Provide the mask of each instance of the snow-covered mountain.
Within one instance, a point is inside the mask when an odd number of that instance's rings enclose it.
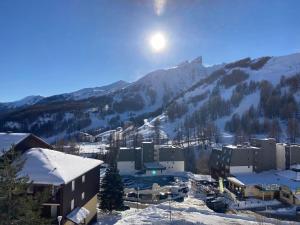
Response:
[[[197,59],[190,62],[186,62],[172,68],[157,70],[150,73],[133,83],[126,88],[121,91],[114,96],[114,100],[116,101],[116,106],[119,102],[126,101],[130,101],[130,98],[136,98],[142,107],[135,111],[143,110],[146,111],[156,110],[180,93],[190,87],[193,83],[206,76],[215,67],[209,68],[205,68],[202,64],[202,60]]]
[[[62,94],[61,96],[65,98],[67,100],[81,100],[93,97],[98,97],[100,96],[109,94],[121,89],[129,85],[129,83],[121,80],[105,86],[91,88],[87,88],[81,89],[77,91],[69,93]]]
[[[198,128],[208,122],[213,122],[224,132],[234,133],[238,130],[256,132],[260,134],[267,131],[261,128],[264,119],[277,118],[282,129],[286,129],[286,121],[293,115],[297,115],[300,98],[300,68],[300,53],[278,57],[263,57],[255,59],[246,58],[234,62],[211,66],[203,66],[201,57],[192,61],[188,61],[172,68],[158,70],[150,73],[130,84],[121,81],[105,87],[84,89],[73,93],[58,95],[42,99],[35,104],[1,114],[0,119],[0,131],[11,130],[27,132],[37,132],[50,140],[61,138],[80,130],[90,130],[102,128],[115,128],[130,120],[141,126],[145,118],[149,119],[151,125],[155,119],[160,118],[162,127],[165,133],[174,138],[182,125],[188,126],[192,129]],[[249,120],[250,128],[245,125],[245,120]],[[235,120],[238,120],[239,127],[235,127]]]
[[[4,103],[0,103],[0,105],[4,108],[10,109],[14,109],[20,107],[30,106],[35,104],[39,102],[43,102],[43,103],[56,101],[75,100],[80,100],[87,99],[93,97],[97,97],[111,93],[112,93],[125,87],[129,85],[129,83],[121,80],[111,84],[99,87],[89,88],[80,89],[80,90],[73,92],[56,95],[48,97],[39,96],[39,95],[28,96],[20,100]]]
[[[32,95],[34,96],[28,96],[20,100],[15,101],[11,102],[4,103],[0,103],[3,107],[12,108],[17,108],[19,107],[32,105],[38,102],[44,98],[44,97],[37,95],[38,96]]]
[[[223,65],[203,79],[196,83],[178,97],[173,100],[159,117],[165,130],[169,135],[174,137],[182,124],[184,124],[192,129],[196,129],[204,126],[207,121],[211,121],[217,125],[225,136],[228,131],[232,133],[237,131],[248,132],[251,134],[258,134],[267,135],[274,120],[278,121],[280,136],[286,139],[287,120],[290,118],[298,118],[300,99],[300,53],[278,57],[264,57],[252,60],[248,58],[237,61],[233,63]],[[154,123],[155,119],[150,123]]]

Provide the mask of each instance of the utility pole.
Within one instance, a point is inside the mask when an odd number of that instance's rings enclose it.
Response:
[[[138,212],[139,206],[139,185],[137,188],[137,202],[136,200],[137,205],[136,206]]]
[[[172,218],[171,205],[171,197],[172,196],[168,195],[169,205],[169,215],[170,225],[172,222]]]
[[[265,205],[265,209],[267,212],[267,203],[265,201],[265,190],[263,190],[263,200]]]

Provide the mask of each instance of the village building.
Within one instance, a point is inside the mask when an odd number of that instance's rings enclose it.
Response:
[[[43,206],[42,216],[52,219],[52,224],[58,224],[58,218],[61,218],[60,224],[64,225],[85,224],[91,224],[96,220],[97,214],[97,195],[99,190],[100,170],[101,161],[68,154],[53,150],[51,146],[40,138],[32,134],[8,133],[0,133],[0,145],[1,153],[0,157],[7,153],[13,145],[15,150],[21,153],[21,159],[25,161],[23,167],[20,172],[20,176],[28,176],[32,184],[27,194],[35,194],[46,189],[51,191],[51,195],[48,200]]]
[[[224,178],[228,176],[233,173],[239,173],[260,172],[279,168],[282,163],[280,162],[277,163],[277,158],[278,152],[276,149],[276,143],[275,139],[269,138],[267,139],[251,139],[250,143],[245,143],[242,145],[226,145],[221,148],[214,148],[210,157],[209,164],[212,176],[215,178],[222,177]]]
[[[121,174],[133,174],[139,171],[144,171],[146,175],[159,175],[171,172],[184,172],[184,149],[168,145],[154,145],[153,142],[143,142],[142,147],[134,148],[129,148],[123,147],[119,148],[117,163],[117,166]]]
[[[237,173],[254,172],[254,161],[255,153],[259,148],[247,145],[227,145],[220,149],[216,148],[212,150],[211,158],[209,163],[212,176],[215,178],[222,177],[226,177],[233,173]]]
[[[300,146],[295,144],[291,145],[279,143],[276,143],[275,139],[269,138],[262,139],[251,139],[249,143],[245,143],[242,145],[226,145],[221,148],[216,148],[212,150],[212,152],[209,163],[211,174],[214,178],[225,178],[228,182],[228,189],[240,197],[246,198],[251,197],[259,198],[264,200],[268,200],[276,198],[286,203],[296,205],[300,204],[299,198],[300,194],[300,166],[298,166],[300,162]]]
[[[228,188],[233,192],[239,196],[247,198],[252,197],[259,198],[265,200],[271,200],[275,198],[285,203],[292,205],[300,205],[300,165],[294,165],[288,170],[271,170],[258,173],[238,173],[231,177],[227,177],[228,183]]]
[[[88,142],[84,142],[82,143],[77,144],[78,152],[79,150],[79,155],[85,157],[98,159],[102,157],[100,156],[103,156],[108,153],[108,149],[107,151],[108,145],[104,144],[100,142],[91,142],[93,143]]]

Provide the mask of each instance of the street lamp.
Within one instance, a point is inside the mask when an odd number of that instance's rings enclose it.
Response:
[[[60,225],[62,220],[62,216],[59,216],[57,217],[58,223]]]

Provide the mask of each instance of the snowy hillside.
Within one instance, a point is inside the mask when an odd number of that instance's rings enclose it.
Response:
[[[80,100],[89,98],[94,97],[100,97],[98,96],[109,94],[121,89],[129,85],[129,83],[121,80],[119,81],[118,81],[108,85],[100,87],[89,88],[85,88],[74,92],[63,94],[61,95],[63,96],[68,100]]]
[[[259,120],[263,120],[266,118],[278,118],[283,135],[286,128],[286,120],[294,115],[297,116],[300,97],[299,81],[300,75],[300,54],[294,54],[292,55],[277,57],[266,57],[252,60],[248,58],[230,64],[226,64],[197,83],[192,86],[189,90],[184,92],[169,104],[164,113],[156,118],[162,120],[162,126],[169,136],[174,137],[182,125],[189,126],[193,129],[198,128],[194,125],[204,126],[207,121],[211,121],[217,125],[225,137],[227,131],[235,130],[229,127],[235,123],[228,123],[234,118],[239,118],[241,121],[243,117],[249,116],[249,110],[252,106],[254,117]],[[279,111],[284,108],[288,108],[291,104],[293,109],[286,113]],[[256,133],[267,133],[264,131],[257,131]],[[248,119],[247,123],[252,123]],[[270,92],[268,95],[264,93]],[[263,104],[270,104],[265,106]]]
[[[155,119],[160,118],[160,125],[164,133],[171,137],[175,137],[186,128],[191,129],[193,133],[200,130],[210,122],[219,127],[224,136],[239,132],[250,134],[266,135],[276,125],[278,134],[280,128],[283,137],[286,137],[286,129],[289,118],[298,116],[298,112],[300,97],[300,53],[278,57],[263,57],[255,59],[246,58],[230,63],[211,66],[203,66],[201,57],[189,62],[185,62],[172,68],[158,70],[150,73],[135,82],[129,84],[122,81],[100,88],[88,88],[72,93],[48,97],[41,100],[33,105],[0,114],[0,131],[8,130],[38,133],[49,140],[54,140],[58,138],[62,138],[79,131],[89,131],[99,129],[113,129],[130,121],[137,126],[142,126],[145,118],[151,121],[147,126],[152,129]],[[143,125],[139,130],[149,133]]]

